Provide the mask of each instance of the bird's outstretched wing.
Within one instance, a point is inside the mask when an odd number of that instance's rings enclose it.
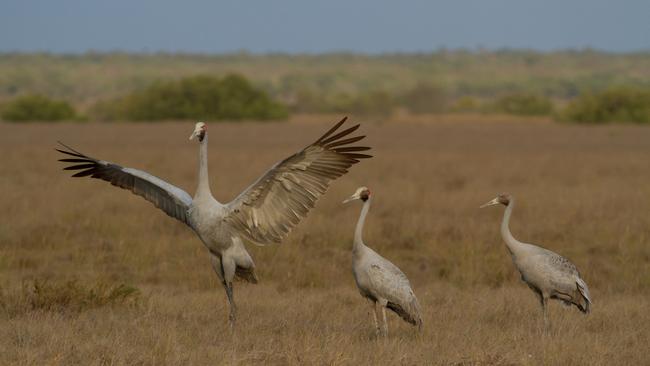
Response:
[[[64,149],[55,149],[61,153],[71,156],[58,160],[65,163],[71,163],[63,170],[80,170],[71,177],[82,177],[89,176],[93,178],[101,179],[121,188],[130,190],[134,194],[141,196],[162,210],[168,215],[190,225],[188,210],[192,202],[191,196],[183,190],[143,171],[125,167],[106,161],[96,159],[85,155],[60,142]]]
[[[260,245],[278,243],[304,218],[320,196],[325,193],[331,181],[347,173],[349,167],[362,159],[372,157],[358,152],[369,150],[369,147],[350,145],[364,138],[365,136],[346,137],[358,129],[357,125],[336,133],[347,118],[344,118],[316,141],[295,154],[276,164],[253,184],[227,205],[229,212],[224,219],[228,225],[244,238],[253,243]]]

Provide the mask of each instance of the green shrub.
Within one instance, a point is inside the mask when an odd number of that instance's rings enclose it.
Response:
[[[537,115],[550,115],[553,111],[553,103],[547,98],[537,94],[521,93],[515,93],[500,97],[491,105],[490,111],[500,113],[519,115],[526,115],[530,116]]]
[[[457,99],[450,108],[452,112],[461,112],[459,113],[468,112],[480,112],[482,109],[482,105],[480,101],[473,97],[469,96],[464,96]]]
[[[68,103],[64,101],[51,99],[41,95],[25,95],[14,99],[3,106],[1,116],[3,120],[10,121],[50,121],[71,120],[76,118],[76,114],[74,108]]]
[[[100,119],[110,120],[115,119],[122,119],[139,121],[152,120],[198,120],[202,119],[221,120],[236,120],[253,119],[264,120],[285,118],[289,115],[285,106],[272,100],[265,92],[254,87],[243,76],[232,74],[220,79],[212,76],[194,76],[175,81],[169,81],[157,82],[143,90],[135,92],[123,98],[109,102],[98,103],[93,110]]]
[[[617,87],[596,94],[592,93],[583,94],[569,103],[566,108],[562,111],[558,117],[563,120],[581,123],[629,122],[640,123],[646,123],[650,122],[650,89],[646,89],[633,87]]]

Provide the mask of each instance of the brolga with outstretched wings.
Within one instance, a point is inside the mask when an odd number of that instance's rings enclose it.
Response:
[[[230,307],[229,320],[233,328],[236,316],[236,308],[233,296],[233,281],[235,276],[252,283],[257,282],[254,263],[243,242],[261,245],[281,242],[287,235],[306,215],[333,180],[345,174],[352,165],[372,156],[360,152],[371,148],[354,144],[366,136],[350,136],[359,128],[359,124],[339,131],[347,118],[344,118],[312,144],[276,164],[230,203],[222,204],[214,198],[209,187],[207,155],[208,136],[206,123],[198,122],[189,139],[197,138],[199,145],[199,162],[198,185],[193,197],[181,189],[161,179],[140,170],[120,166],[114,163],[90,157],[61,143],[64,148],[56,150],[68,156],[58,161],[71,164],[64,170],[79,170],[72,177],[90,177],[104,180],[144,198],[169,215],[188,225],[194,231],[209,250],[212,265],[226,292]]]

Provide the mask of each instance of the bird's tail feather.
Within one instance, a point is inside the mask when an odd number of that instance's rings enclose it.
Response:
[[[397,314],[404,320],[409,323],[415,326],[418,326],[419,330],[422,330],[423,322],[420,313],[420,309],[419,304],[416,298],[414,297],[411,302],[408,303],[403,306],[399,304],[391,302],[387,302],[387,307],[393,311]]]
[[[589,290],[586,283],[580,278],[579,277],[576,281],[577,287],[584,300],[584,306],[583,304],[579,305],[580,310],[584,312],[585,313],[589,313],[590,311],[591,303],[592,303],[590,295]]]
[[[249,268],[245,268],[238,266],[237,265],[235,274],[237,277],[254,284],[257,284],[258,280],[258,279],[255,272],[255,268],[253,267]]]

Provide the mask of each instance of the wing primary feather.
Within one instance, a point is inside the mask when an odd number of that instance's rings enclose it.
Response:
[[[358,159],[362,159],[374,157],[371,155],[364,154],[350,153],[345,153],[344,155],[347,157]]]
[[[87,158],[87,157],[81,154],[74,153],[72,152],[59,149],[55,148],[55,150],[61,153],[77,157],[82,158]]]
[[[64,159],[58,159],[59,162],[63,162],[78,163],[86,163],[91,162],[93,161],[85,158],[66,158]]]
[[[358,136],[346,139],[333,142],[328,145],[324,146],[329,149],[330,149],[334,147],[344,145],[355,142],[361,140],[367,136],[364,135],[362,136]]]
[[[89,170],[82,171],[75,174],[70,177],[84,177],[92,174],[96,171],[93,169],[87,169]],[[94,175],[93,178],[95,178]]]
[[[87,157],[84,154],[76,150],[60,141],[57,141],[60,145],[64,147],[70,151],[84,157]]]
[[[320,142],[320,144],[325,145],[330,142],[332,142],[355,131],[356,130],[360,127],[360,123],[356,125],[351,127],[327,139]]]
[[[338,153],[348,152],[365,151],[372,149],[370,147],[362,146],[352,146],[350,147],[341,147],[333,149],[332,150]]]
[[[97,165],[93,163],[88,163],[90,164],[81,164],[73,165],[63,168],[63,170],[77,170],[91,168],[93,168]]]
[[[316,144],[320,142],[324,139],[331,135],[334,132],[346,121],[348,117],[346,116],[342,119],[334,126],[318,139],[314,144]]]

